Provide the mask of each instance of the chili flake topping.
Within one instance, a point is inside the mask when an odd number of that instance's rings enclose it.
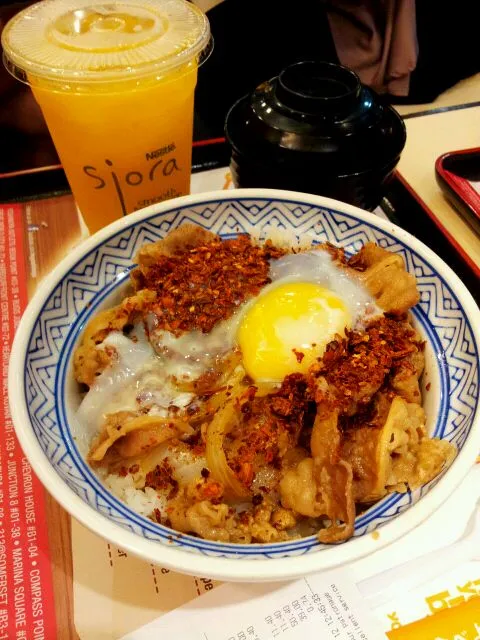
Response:
[[[385,316],[375,320],[362,332],[348,331],[346,340],[339,336],[328,344],[322,359],[310,372],[314,378],[319,375],[324,376],[331,390],[334,390],[335,402],[343,415],[352,415],[360,410],[362,405],[368,403],[375,392],[379,390],[395,363],[415,351],[423,349],[423,343],[417,341],[415,332],[408,322]],[[317,392],[317,401],[322,400],[323,392],[320,388]]]
[[[270,282],[269,273],[269,260],[281,257],[286,252],[267,241],[263,246],[254,245],[249,236],[243,235],[233,239],[224,241],[217,239],[207,244],[172,256],[161,256],[149,270],[145,280],[145,287],[157,291],[157,299],[151,310],[156,314],[158,327],[178,335],[185,331],[198,330],[208,334],[217,322],[229,318],[239,306],[248,298],[257,295],[264,286]]]

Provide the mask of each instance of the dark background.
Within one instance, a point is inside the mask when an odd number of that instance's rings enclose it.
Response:
[[[227,110],[236,100],[262,82],[276,75],[288,64],[303,59],[318,59],[338,62],[322,0],[293,0],[284,3],[279,0],[226,0],[208,12],[215,44],[211,58],[200,68],[196,99],[195,140],[223,137],[223,123]],[[419,46],[418,65],[412,75],[409,98],[393,100],[398,104],[430,102],[440,93],[460,80],[479,71],[478,33],[480,6],[479,0],[457,0],[453,3],[442,0],[417,0],[417,27]],[[58,159],[40,111],[27,87],[11,77],[1,64],[0,73],[0,173],[58,164]],[[0,3],[0,31],[11,16],[31,2]]]

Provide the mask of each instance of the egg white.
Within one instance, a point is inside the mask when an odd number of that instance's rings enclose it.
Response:
[[[175,381],[193,381],[210,369],[237,346],[237,331],[245,315],[261,296],[284,283],[297,282],[317,284],[334,293],[346,306],[352,319],[352,328],[357,328],[382,312],[360,282],[349,276],[347,272],[336,265],[329,253],[323,250],[311,250],[284,256],[270,262],[269,274],[271,281],[259,294],[238,307],[237,311],[229,319],[219,322],[210,333],[206,334],[196,330],[177,336],[156,327],[155,318],[151,315],[146,318],[146,332],[142,322],[138,323],[130,335],[126,336],[120,332],[111,332],[97,348],[102,349],[107,346],[115,349],[117,356],[110,365],[98,376],[81,403],[77,413],[78,419],[92,436],[98,431],[106,415],[122,410],[147,412],[153,415],[167,416],[172,407],[185,408],[195,399],[192,393],[181,392],[175,385]],[[333,335],[323,337],[326,341],[333,339]]]
[[[276,260],[272,260],[270,264],[270,275],[272,283],[269,287],[289,282],[301,282],[318,284],[334,293],[346,306],[352,319],[352,328],[356,328],[368,320],[383,313],[373,298],[360,282],[351,277],[347,271],[339,267],[334,261],[328,251],[318,249],[294,254],[288,254]]]

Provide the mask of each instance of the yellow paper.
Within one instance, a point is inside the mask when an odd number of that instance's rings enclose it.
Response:
[[[390,640],[480,640],[480,597],[476,596],[452,608],[446,608],[435,614],[401,628],[387,633]]]

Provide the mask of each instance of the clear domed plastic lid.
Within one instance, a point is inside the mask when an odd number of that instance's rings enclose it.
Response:
[[[116,80],[171,71],[202,55],[209,47],[211,37],[207,18],[196,6],[184,0],[114,0],[110,2],[103,0],[43,0],[18,13],[5,27],[2,36],[5,63],[10,72],[25,82],[30,75],[42,78],[83,81]]]

